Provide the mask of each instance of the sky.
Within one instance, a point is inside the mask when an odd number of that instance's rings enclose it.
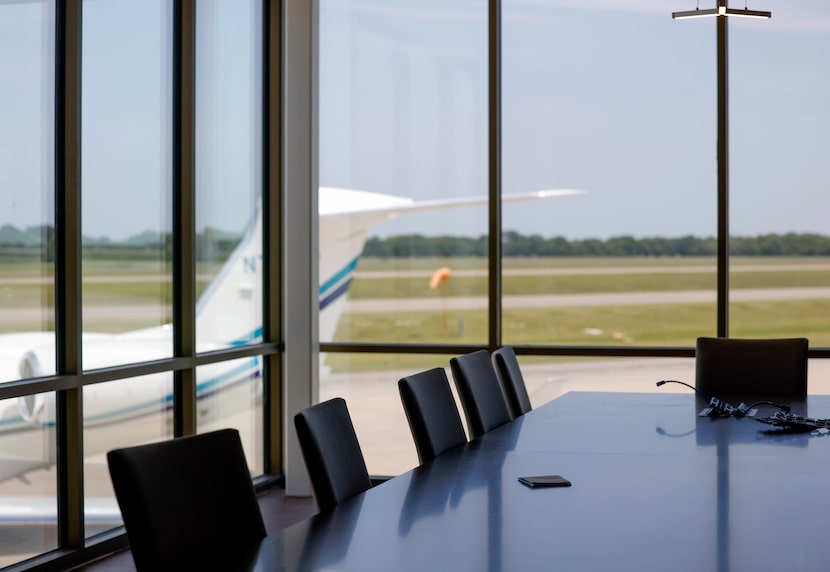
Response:
[[[587,237],[714,235],[716,220],[716,118],[715,19],[672,21],[671,11],[710,7],[705,0],[504,0],[502,7],[502,185],[505,193],[552,188],[583,188],[584,195],[504,207],[503,228],[546,236]],[[320,0],[319,184],[427,199],[481,195],[487,193],[487,4],[479,0]],[[779,232],[830,232],[825,213],[830,212],[830,90],[830,4],[811,0],[751,0],[748,8],[773,11],[772,20],[730,19],[730,230],[739,235]],[[169,3],[162,0],[89,0],[84,3],[83,172],[84,234],[118,239],[169,226]],[[197,199],[199,224],[241,232],[255,207],[261,158],[257,152],[260,81],[256,73],[255,0],[204,0],[197,7]],[[51,220],[50,129],[51,2],[0,3],[0,77],[8,78],[0,92],[0,224],[31,225]],[[371,234],[485,234],[483,208],[406,216],[376,227]]]
[[[507,1],[503,3],[502,79],[503,189],[505,193],[548,188],[586,189],[586,195],[504,208],[503,229],[571,237],[714,235],[716,222],[716,39],[714,19],[673,21],[671,11],[695,8],[686,1],[593,2]],[[331,11],[321,10],[321,37],[332,39],[321,47],[321,183],[423,198],[487,193],[485,4],[460,2],[420,2],[407,8],[380,2],[330,2]],[[828,232],[824,215],[830,206],[830,166],[820,158],[828,153],[830,68],[824,61],[830,50],[830,6],[816,2],[771,2],[751,8],[772,10],[772,20],[733,19],[730,23],[731,166],[732,232],[739,235],[773,232]],[[379,234],[484,234],[483,209],[476,212],[430,214],[399,219],[376,229]]]

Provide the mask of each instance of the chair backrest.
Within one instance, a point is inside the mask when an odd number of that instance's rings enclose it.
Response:
[[[199,563],[222,567],[233,567],[234,556],[254,547],[266,536],[266,532],[238,431],[233,428],[156,443],[113,450],[107,453],[108,466],[137,570],[177,570],[200,568]]]
[[[490,354],[485,350],[479,350],[468,354],[451,358],[450,363],[453,376],[467,422],[467,426],[471,439],[475,439],[492,429],[509,421],[510,416],[502,389],[491,363]]]
[[[424,463],[446,451],[466,442],[466,435],[451,391],[446,373],[443,368],[436,368],[407,376],[399,380],[398,385],[402,403],[414,440],[420,462]]]
[[[803,398],[807,393],[808,340],[804,338],[770,339],[698,338],[696,349],[696,388],[709,397],[727,395],[767,398],[780,397]]]
[[[364,459],[345,401],[341,398],[335,398],[312,406],[296,414],[294,419],[299,441],[318,507],[322,511],[331,509],[340,502],[371,488],[371,482]]]
[[[493,366],[502,385],[511,418],[516,418],[531,410],[532,408],[520,367],[513,348],[508,346],[495,350],[491,356]]]

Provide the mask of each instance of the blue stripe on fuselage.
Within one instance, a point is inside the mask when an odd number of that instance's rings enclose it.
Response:
[[[230,342],[229,346],[235,347],[245,345],[262,341],[263,329],[261,326],[249,334],[241,337],[237,339]]]
[[[352,275],[355,270],[358,263],[359,257],[357,257],[349,263],[321,286],[319,295],[320,299],[320,310],[324,309],[339,298],[347,293],[352,279]]]
[[[341,296],[345,295],[349,287],[351,282],[351,278],[342,284],[327,296],[325,298],[321,298],[320,303],[320,310],[322,310],[332,303]]]
[[[348,281],[352,281],[350,275],[355,271],[359,258],[357,257],[336,273],[333,277],[320,286],[320,298],[329,297],[331,296],[326,293],[344,279],[348,277]]]

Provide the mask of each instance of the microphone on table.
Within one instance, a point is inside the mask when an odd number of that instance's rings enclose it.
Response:
[[[695,387],[687,383],[677,380],[663,380],[656,382],[657,388],[667,383],[675,383],[683,385],[693,390],[700,396],[708,402],[709,398],[702,392]]]

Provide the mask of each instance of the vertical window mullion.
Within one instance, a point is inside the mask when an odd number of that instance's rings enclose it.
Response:
[[[283,408],[288,416],[316,402],[319,395],[319,294],[318,241],[317,82],[318,0],[285,0],[283,4],[283,74],[285,90],[281,109],[283,137],[292,144],[284,148],[281,178],[284,191],[282,201],[285,211],[283,234],[292,237],[292,247],[283,251],[285,305],[283,317],[284,324],[290,324],[291,336],[285,338]],[[307,476],[296,439],[287,439],[285,455],[286,493],[290,495],[304,495],[310,492]]]
[[[282,0],[263,0],[263,158],[262,197],[263,227],[263,342],[282,342],[283,338],[281,322],[282,276],[281,238],[282,154],[281,138],[282,128],[281,116],[282,100]],[[264,470],[266,474],[283,474],[282,451],[283,434],[282,427],[282,351],[263,357],[263,416]]]
[[[173,182],[173,299],[174,357],[190,360],[189,367],[174,371],[174,436],[195,434],[196,430],[196,372],[194,361],[196,351],[195,332],[195,176],[194,124],[195,102],[195,0],[177,0],[174,4],[173,33],[173,160],[172,164]]]
[[[502,288],[501,232],[502,216],[501,201],[502,191],[501,136],[501,0],[489,0],[488,11],[488,166],[489,173],[488,272],[488,345],[491,352],[501,344],[502,334],[502,302],[501,298]]]
[[[81,312],[81,42],[82,0],[60,0],[56,3],[55,136],[55,206],[56,240],[55,296],[56,369],[58,375],[75,377],[74,387],[56,392],[56,417],[59,545],[63,548],[82,548],[84,541],[83,485],[82,325]]]

